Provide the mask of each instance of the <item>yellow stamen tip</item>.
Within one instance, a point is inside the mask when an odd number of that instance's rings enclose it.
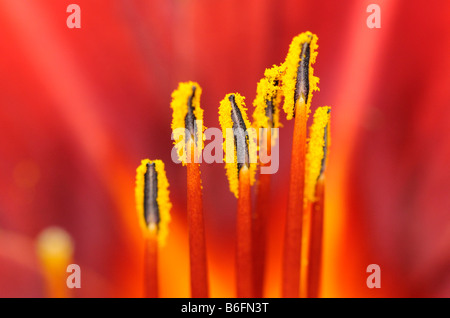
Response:
[[[317,42],[318,39],[316,35],[308,31],[300,34],[293,39],[290,45],[289,51],[283,66],[285,71],[282,78],[283,85],[282,86],[285,98],[283,108],[287,115],[287,119],[289,120],[293,118],[295,110],[295,97],[297,86],[297,80],[299,68],[302,58],[301,59],[302,48],[305,43],[309,43],[310,52],[308,70],[309,90],[307,98],[307,113],[309,113],[311,104],[312,94],[315,90],[319,90],[318,86],[319,78],[313,75],[314,70],[312,66],[315,62],[318,53],[317,50],[318,47]]]
[[[315,190],[317,181],[326,163],[328,148],[330,144],[330,136],[329,132],[330,126],[330,112],[331,108],[327,106],[317,108],[314,114],[313,123],[310,128],[310,135],[306,157],[306,168],[305,191],[305,197],[308,201],[313,202],[315,201]]]
[[[274,65],[272,68],[266,69],[265,73],[265,77],[261,79],[257,85],[257,94],[255,99],[253,102],[255,109],[253,113],[254,126],[258,128],[277,128],[282,126],[279,120],[279,107],[282,98],[281,89],[281,82],[280,84],[282,68],[283,67]],[[273,108],[273,110],[266,111],[269,103]]]
[[[185,137],[185,129],[189,129],[186,125],[186,117],[189,112],[189,108],[192,107],[196,125],[201,123],[201,127],[197,127],[196,149],[201,151],[203,148],[203,132],[205,128],[203,125],[203,110],[200,106],[200,99],[202,90],[199,84],[195,82],[191,81],[180,83],[177,89],[172,94],[171,108],[173,109],[172,129],[174,136],[174,143],[176,147],[179,159],[185,166],[187,161],[186,143],[190,140]]]
[[[139,222],[145,236],[150,235],[151,229],[152,227],[157,226],[157,230],[158,244],[162,247],[165,243],[165,241],[168,234],[168,225],[171,219],[170,212],[172,205],[169,198],[169,184],[165,172],[164,163],[160,160],[152,160],[146,159],[141,161],[141,163],[136,171],[136,185],[135,190],[136,208],[138,215]],[[148,165],[154,165],[157,180],[156,182],[157,188],[156,199],[156,203],[158,214],[158,223],[156,224],[147,222],[145,208],[146,204],[145,200],[146,194],[145,195],[146,187],[146,174],[148,169]],[[148,184],[147,189],[150,188]]]
[[[239,174],[237,153],[234,135],[229,133],[233,127],[232,110],[232,105],[229,97],[234,97],[235,103],[241,114],[243,123],[248,134],[248,143],[249,165],[250,180],[251,186],[254,182],[254,177],[256,169],[256,157],[257,153],[256,134],[254,129],[252,129],[246,113],[247,109],[244,101],[244,97],[237,93],[232,94],[227,94],[224,99],[220,102],[219,113],[219,121],[223,132],[224,138],[223,146],[225,154],[225,164],[226,172],[229,182],[230,191],[238,198],[239,194]]]

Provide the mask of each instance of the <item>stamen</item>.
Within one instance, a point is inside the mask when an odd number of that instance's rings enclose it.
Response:
[[[310,49],[310,44],[311,43],[307,42],[302,44],[300,56],[300,60],[297,72],[297,76],[296,87],[294,97],[294,106],[299,98],[303,98],[307,104],[309,92],[309,71]],[[311,35],[307,37],[311,40]]]
[[[221,101],[219,109],[219,119],[225,139],[224,143],[227,175],[230,183],[230,189],[238,199],[237,209],[236,248],[236,259],[237,297],[254,297],[253,289],[254,287],[253,283],[252,248],[251,244],[252,236],[252,231],[251,190],[251,185],[254,181],[254,175],[256,168],[256,138],[254,130],[247,129],[250,125],[247,116],[243,96],[237,94],[229,94]],[[232,136],[227,135],[227,130],[232,128],[233,132]]]
[[[257,86],[257,94],[253,104],[255,107],[253,114],[254,126],[258,128],[277,128],[282,126],[279,120],[279,108],[281,101],[282,94],[281,93],[280,81],[282,69],[282,66],[274,66],[270,69],[266,69],[265,73],[265,77],[261,79]]]
[[[284,72],[282,79],[283,85],[283,89],[285,100],[283,108],[287,115],[288,120],[292,119],[295,114],[295,110],[298,102],[302,100],[307,106],[307,113],[308,115],[311,102],[312,94],[315,90],[319,90],[318,86],[319,78],[313,75],[314,70],[312,66],[315,62],[317,55],[317,36],[309,32],[305,32],[294,38],[290,46],[289,51],[283,66]]]
[[[144,288],[146,297],[158,297],[158,247],[164,246],[166,237],[168,233],[168,224],[170,221],[170,214],[171,204],[169,198],[168,182],[166,176],[164,168],[164,163],[160,160],[149,161],[149,159],[141,160],[141,164],[136,171],[136,186],[135,190],[136,204],[139,220],[143,233],[145,241],[144,274],[145,278],[144,283]]]
[[[285,100],[283,108],[287,115],[288,120],[295,118],[291,158],[291,167],[287,210],[285,228],[285,239],[283,257],[282,291],[283,297],[298,297],[301,277],[302,233],[302,224],[304,216],[305,167],[307,122],[313,91],[317,90],[318,77],[313,76],[312,64],[316,61],[317,37],[310,32],[305,32],[294,38],[291,44],[283,67],[284,73],[282,78]]]
[[[308,247],[307,255],[306,284],[306,297],[319,297],[320,293],[321,269],[323,243],[323,229],[325,185],[325,170],[330,140],[329,134],[330,116],[330,107],[321,107],[315,112],[313,124],[311,128],[311,140],[309,146],[308,154],[312,155],[306,158],[311,162],[310,176],[307,180],[307,191],[311,194],[307,197],[310,215],[309,236],[306,240]],[[320,170],[316,179],[317,162],[320,160]],[[320,148],[319,140],[322,140],[322,148]],[[313,159],[317,161],[312,163]]]
[[[324,173],[329,142],[329,135],[330,107],[319,107],[314,114],[313,123],[310,128],[310,135],[306,157],[305,199],[306,207],[303,219],[304,223],[303,225],[302,270],[302,282],[301,295],[305,296],[314,294],[317,298],[318,284],[318,278],[320,275],[320,266],[323,214],[323,201]]]
[[[231,104],[231,116],[233,123],[234,143],[235,143],[237,159],[238,175],[243,165],[245,165],[248,169],[249,165],[249,152],[248,135],[246,135],[247,128],[243,119],[242,114],[239,108],[236,104],[235,95],[232,94],[228,97]]]

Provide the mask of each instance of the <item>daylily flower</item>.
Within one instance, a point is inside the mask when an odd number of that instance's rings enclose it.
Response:
[[[142,158],[158,158],[165,162],[173,206],[168,237],[160,256],[160,293],[162,297],[189,297],[189,251],[187,239],[185,168],[171,161],[171,94],[179,82],[196,81],[203,87],[202,103],[205,127],[220,127],[217,112],[220,100],[229,92],[239,91],[250,103],[265,69],[283,61],[292,37],[308,29],[319,36],[315,72],[320,78],[320,92],[315,93],[312,108],[332,104],[331,143],[327,172],[322,291],[322,297],[367,296],[450,296],[450,223],[449,208],[450,170],[447,165],[450,154],[450,143],[447,137],[449,122],[450,47],[449,2],[419,2],[420,6],[398,1],[380,0],[381,29],[369,29],[366,24],[368,1],[225,1],[76,1],[81,9],[81,29],[67,29],[66,4],[47,0],[27,2],[4,0],[0,3],[0,63],[1,71],[0,106],[0,296],[48,296],[36,250],[36,238],[45,228],[57,225],[69,233],[74,243],[73,262],[81,266],[81,289],[71,290],[73,297],[139,297],[143,295],[143,241],[136,214],[134,198],[135,171]],[[203,199],[211,297],[235,297],[235,205],[222,164],[202,164]],[[291,139],[294,124],[283,116],[279,135],[281,168],[273,176],[265,296],[278,298],[281,294],[281,255],[288,187]],[[368,264],[378,264],[381,269],[381,289],[369,289],[366,285]]]

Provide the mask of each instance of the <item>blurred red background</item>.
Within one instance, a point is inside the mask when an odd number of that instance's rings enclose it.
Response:
[[[135,169],[143,158],[164,159],[174,206],[168,244],[161,253],[161,294],[166,297],[189,297],[185,169],[171,161],[171,93],[180,81],[195,80],[204,88],[201,100],[207,127],[219,127],[217,110],[220,100],[230,91],[245,95],[251,112],[257,83],[266,68],[283,61],[293,36],[308,30],[319,35],[319,53],[315,68],[321,90],[314,95],[312,107],[332,105],[331,146],[327,179],[323,295],[328,297],[433,296],[450,296],[450,176],[448,165],[450,154],[449,128],[450,104],[450,3],[446,1],[328,1],[148,0],[73,1],[81,7],[81,29],[68,29],[66,25],[68,1],[29,1],[1,0],[0,8],[0,296],[45,296],[33,242],[40,231],[51,225],[59,225],[71,234],[75,243],[74,262],[82,267],[82,287],[75,296],[142,296],[142,243],[134,205]],[[229,191],[223,164],[203,164],[202,168],[205,216],[212,297],[234,297],[234,253],[235,199]],[[280,134],[280,170],[273,178],[273,196],[266,296],[278,297],[280,293],[280,262],[293,122],[284,121]],[[366,266],[373,263],[381,265],[382,289],[367,289]],[[381,29],[369,29],[366,25],[367,5],[375,2],[381,6]]]

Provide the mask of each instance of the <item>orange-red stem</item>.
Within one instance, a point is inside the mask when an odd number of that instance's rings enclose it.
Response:
[[[270,192],[271,174],[260,174],[257,187],[256,204],[253,214],[252,235],[253,233],[252,244],[254,268],[253,272],[254,274],[253,280],[255,297],[259,298],[263,297],[264,282],[265,278],[266,257],[267,220],[270,209]],[[268,156],[270,156],[271,150],[271,130],[267,129],[267,134],[263,133],[264,134],[259,138],[263,140],[259,147],[266,147]],[[270,163],[260,163],[260,167],[270,166]]]
[[[156,233],[156,230],[151,230],[150,235],[146,238],[145,245],[145,267],[144,271],[145,287],[144,285],[145,293],[145,297],[150,298],[156,298],[159,296],[158,291],[158,245]]]
[[[200,164],[191,162],[193,163],[187,163],[187,189],[188,187],[187,200],[189,230],[190,260],[191,290],[191,296],[195,298],[204,298],[209,297],[208,278],[205,235],[203,213],[200,168]]]
[[[248,168],[244,166],[240,171],[239,178],[239,194],[237,206],[237,245],[236,250],[237,254],[236,258],[237,262],[237,296],[240,298],[246,298],[253,297],[252,254],[251,248],[252,232],[251,230],[252,226],[251,201],[250,190],[250,178]]]
[[[252,227],[253,233],[253,247],[254,275],[255,297],[259,298],[263,297],[264,277],[265,270],[266,246],[267,216],[269,212],[270,196],[270,184],[271,178],[270,174],[261,174],[258,181],[256,204]]]
[[[286,219],[284,248],[283,255],[282,292],[282,297],[299,297],[300,274],[301,262],[300,264],[301,254],[302,230],[303,204],[305,169],[306,139],[306,125],[307,119],[306,106],[301,97],[296,104],[296,108],[291,159],[290,177],[288,203]]]
[[[308,297],[317,298],[320,294],[321,272],[323,243],[323,231],[324,209],[324,194],[325,192],[324,179],[323,174],[318,180],[316,187],[316,195],[317,201],[313,203],[311,211],[311,232],[309,250],[309,257],[308,280],[307,288],[308,292]]]
[[[308,293],[307,289],[309,270],[309,260],[311,228],[311,215],[312,203],[308,201],[304,207],[303,215],[302,236],[302,245],[300,267],[301,265],[300,276],[300,297],[304,298],[308,297]]]

